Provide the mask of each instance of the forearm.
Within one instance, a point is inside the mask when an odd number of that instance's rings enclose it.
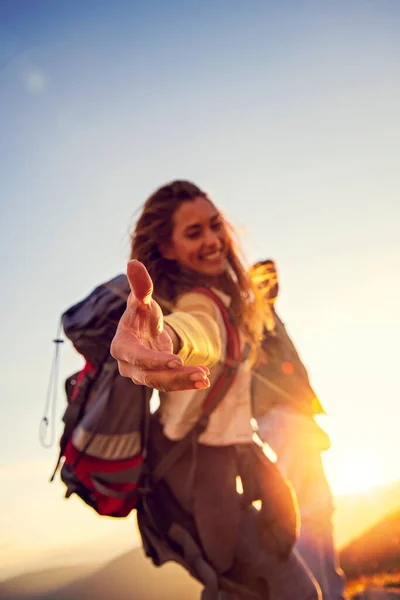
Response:
[[[165,317],[165,325],[173,343],[174,352],[180,356],[186,365],[202,365],[210,367],[217,363],[221,357],[222,346],[220,332],[217,324],[213,318],[207,313],[196,311],[189,313],[179,311]]]

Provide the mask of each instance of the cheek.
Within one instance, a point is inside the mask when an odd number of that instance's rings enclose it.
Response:
[[[224,227],[221,231],[219,236],[227,248],[231,246],[231,237],[227,229]]]
[[[179,262],[188,263],[196,260],[198,252],[199,245],[192,241],[183,241],[175,245],[177,258]]]

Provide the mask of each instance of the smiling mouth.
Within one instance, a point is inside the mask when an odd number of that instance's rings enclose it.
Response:
[[[219,261],[225,257],[225,253],[221,250],[205,255],[203,255],[199,258],[204,261],[213,262]]]

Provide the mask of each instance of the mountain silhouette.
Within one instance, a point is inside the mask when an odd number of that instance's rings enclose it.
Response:
[[[102,568],[86,577],[80,579],[44,596],[42,600],[70,600],[74,599],[85,600],[111,600],[116,597],[120,600],[172,600],[198,600],[201,588],[199,584],[187,574],[183,568],[174,563],[170,563],[160,568],[154,567],[151,561],[146,557],[141,549],[136,549],[121,556],[112,561]]]
[[[1,600],[10,598],[17,599],[42,597],[51,591],[59,588],[71,582],[89,575],[99,567],[92,565],[78,565],[65,567],[44,569],[39,571],[26,573],[8,579],[0,583],[0,596]]]
[[[343,569],[349,578],[354,578],[364,575],[370,575],[384,572],[388,573],[400,571],[400,508],[386,517],[358,538],[345,547],[340,554],[340,562]]]
[[[400,506],[400,481],[397,481],[379,486],[368,491],[339,496],[335,498],[336,509],[334,518],[335,534],[338,547],[343,548],[347,546],[352,540],[356,540],[388,515],[396,511]]]
[[[9,579],[0,583],[0,600],[114,600],[172,600],[199,600],[201,586],[183,568],[173,562],[159,568],[155,567],[139,547],[124,553],[124,546],[121,542],[121,554],[115,558],[99,565],[97,548],[88,546],[86,560],[90,560],[91,551],[93,551],[93,564],[61,568],[57,567],[20,575]],[[349,524],[347,535],[351,540],[340,553],[340,563],[350,580],[363,575],[400,570],[400,481],[366,493],[340,497],[338,501],[338,511],[343,532]],[[107,545],[107,539],[103,539],[102,544]]]

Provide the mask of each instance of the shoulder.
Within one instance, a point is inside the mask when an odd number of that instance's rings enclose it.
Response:
[[[189,291],[191,292],[186,292],[177,297],[174,308],[175,311],[194,312],[200,312],[208,314],[215,318],[217,311],[217,306],[213,299],[204,293],[199,291]]]
[[[193,311],[206,313],[215,318],[220,312],[221,303],[226,308],[228,308],[230,299],[226,296],[215,290],[204,291],[198,290],[193,290],[184,293],[177,297],[174,310],[180,311],[191,312]]]

